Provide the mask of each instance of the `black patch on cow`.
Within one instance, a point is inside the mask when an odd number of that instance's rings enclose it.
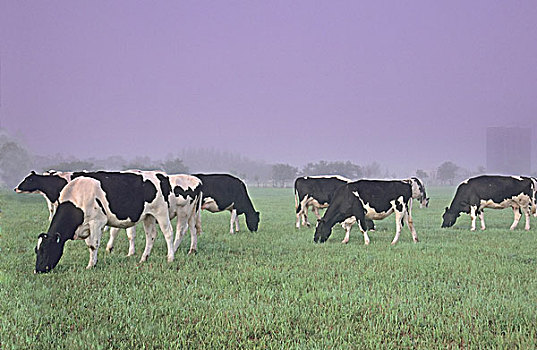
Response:
[[[185,190],[181,187],[179,186],[175,186],[173,190],[174,195],[177,197],[188,198],[189,196],[191,201],[198,196],[199,196],[201,190],[201,186],[197,186],[197,187],[193,189],[189,187]]]
[[[76,230],[83,222],[84,218],[84,213],[81,209],[76,207],[72,202],[68,201],[60,203],[53,217],[50,225],[48,230],[48,234],[52,234],[59,233],[62,240],[65,241],[73,238]]]
[[[169,196],[171,192],[171,187],[170,182],[168,177],[162,174],[157,174],[156,176],[158,179],[160,183],[161,190],[165,200],[169,208]]]
[[[49,201],[54,202],[58,200],[60,192],[67,184],[67,180],[57,175],[40,175],[32,172],[18,185],[16,189],[25,192],[32,192],[39,191],[43,193]]]
[[[101,201],[97,198],[96,197],[96,201],[98,205],[102,211],[105,216],[107,215],[105,209],[105,208]]]
[[[81,176],[93,178],[99,181],[108,201],[110,210],[119,220],[129,220],[133,222],[138,222],[144,209],[146,203],[150,203],[155,200],[157,193],[157,189],[153,183],[149,180],[144,180],[141,174],[126,172],[108,172],[100,171],[98,172],[77,172],[72,174],[72,179]]]

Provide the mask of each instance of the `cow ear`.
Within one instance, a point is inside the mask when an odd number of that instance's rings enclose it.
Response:
[[[33,169],[31,172],[32,175],[36,175],[36,173]]]

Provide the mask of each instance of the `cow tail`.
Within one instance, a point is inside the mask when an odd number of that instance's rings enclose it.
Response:
[[[533,187],[532,191],[531,208],[531,212],[532,214],[537,216],[537,179],[533,178],[531,178],[531,187]]]
[[[298,214],[300,210],[299,207],[299,200],[298,196],[299,196],[296,186],[295,186],[294,190],[295,194],[295,209],[297,214]]]

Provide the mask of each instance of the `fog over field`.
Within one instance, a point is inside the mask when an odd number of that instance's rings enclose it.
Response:
[[[59,154],[78,158],[120,156],[127,158],[146,156],[156,159],[183,154],[184,150],[209,149],[234,154],[269,163],[287,163],[298,167],[321,160],[351,162],[362,165],[376,162],[397,176],[412,175],[418,169],[431,170],[447,160],[472,170],[485,165],[486,126],[513,126],[533,129],[533,172],[537,171],[537,3],[533,1],[410,1],[342,1],[338,2],[284,1],[247,2],[229,1],[89,2],[75,1],[29,2],[5,0],[0,3],[0,46],[1,86],[0,127],[18,137],[30,153],[48,156]]]

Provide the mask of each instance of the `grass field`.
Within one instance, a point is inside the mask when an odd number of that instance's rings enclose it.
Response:
[[[453,193],[453,188],[432,188],[430,209],[415,208],[413,214],[420,242],[414,245],[406,226],[397,245],[389,246],[395,231],[394,216],[378,222],[376,232],[370,233],[371,246],[364,246],[362,234],[354,227],[349,245],[341,245],[345,233],[338,225],[325,245],[313,244],[313,229],[294,230],[294,201],[291,189],[250,189],[250,193],[256,207],[261,213],[260,231],[256,233],[242,231],[234,236],[229,234],[229,213],[203,213],[204,234],[199,238],[198,255],[188,257],[189,235],[179,249],[174,263],[167,263],[163,235],[159,234],[149,261],[142,265],[137,264],[146,240],[140,227],[136,240],[137,256],[127,258],[127,240],[124,232],[119,235],[113,254],[107,254],[104,249],[108,235],[104,234],[96,269],[86,270],[88,252],[83,241],[69,241],[61,261],[52,273],[34,276],[36,236],[48,228],[46,204],[40,196],[0,192],[0,349],[188,349],[275,348],[279,349],[400,348],[537,348],[537,220],[532,217],[532,231],[523,231],[523,222],[511,233],[512,210],[486,211],[487,231],[469,232],[469,216],[463,215],[452,229],[440,229],[441,216]]]

